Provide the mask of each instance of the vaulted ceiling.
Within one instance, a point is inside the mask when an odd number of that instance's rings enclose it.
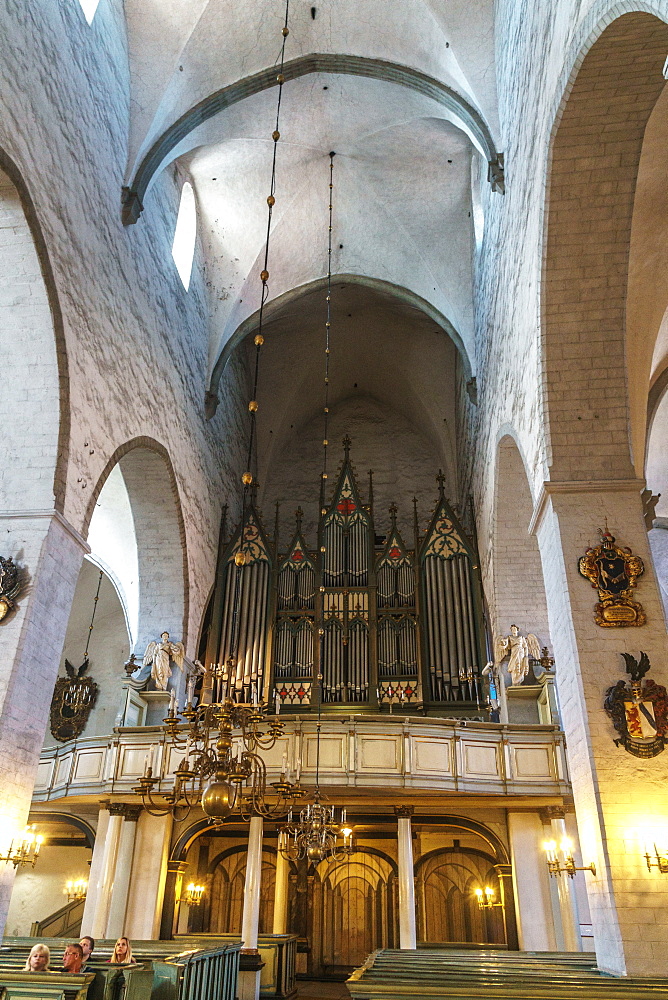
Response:
[[[392,328],[402,352],[413,335],[417,355],[436,329],[457,348],[438,352],[440,383],[452,397],[457,350],[464,378],[475,373],[473,315],[473,264],[482,203],[488,195],[487,165],[500,148],[495,85],[494,0],[290,0],[289,19],[271,244],[267,321],[293,325],[290,337],[285,329],[276,371],[303,369],[305,334],[314,307],[311,292],[326,275],[329,151],[335,151],[332,270],[349,285],[358,284],[353,312],[359,314],[366,287],[373,322],[355,335],[364,349],[357,351],[354,334],[344,336],[364,381],[376,384],[375,398],[388,397],[378,353],[386,347],[371,330],[382,327],[379,310],[391,310],[393,297],[402,303]],[[277,100],[276,69],[280,56],[285,9],[283,0],[125,0],[131,64],[133,100],[127,182],[141,202],[159,172],[172,164],[194,184],[210,299],[210,371],[213,390],[232,348],[256,327]],[[452,408],[430,386],[418,408],[406,397],[407,420],[424,419],[436,454],[452,456],[452,442],[443,443],[443,410]],[[303,424],[320,406],[308,377],[294,401]],[[288,401],[291,386],[274,384],[275,394]],[[384,297],[382,309],[373,297],[380,288]]]

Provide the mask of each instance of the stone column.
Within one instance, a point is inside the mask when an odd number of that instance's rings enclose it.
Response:
[[[173,821],[171,816],[153,816],[144,810],[139,817],[126,914],[125,927],[128,937],[137,940],[158,940],[165,890],[169,850]]]
[[[542,821],[536,812],[508,812],[508,824],[512,861],[512,869],[519,948],[526,951],[555,951],[556,941],[552,917],[549,878],[543,849],[544,833]]]
[[[411,806],[394,807],[398,826],[398,873],[399,895],[399,948],[408,950],[416,948],[416,925],[413,854],[411,820],[414,810]]]
[[[244,889],[244,902],[242,920],[242,946],[238,992],[239,1000],[259,1000],[260,976],[262,965],[257,947],[258,941],[261,882],[263,832],[263,817],[254,816],[250,819],[246,871]]]
[[[48,722],[52,691],[56,680],[77,579],[84,555],[90,550],[85,541],[61,514],[53,510],[0,511],[0,556],[13,558],[21,571],[23,587],[0,626],[0,796],[5,831],[23,831],[28,816],[36,772]],[[0,935],[4,928],[15,872],[12,865],[0,865]]]
[[[102,803],[99,813],[95,840],[91,862],[88,884],[81,929],[81,935],[92,935],[95,911],[98,903],[98,884],[103,868],[106,841],[110,816],[108,809],[108,803]]]
[[[100,864],[99,875],[95,889],[96,898],[90,933],[94,938],[104,938],[106,934],[119,842],[123,821],[122,806],[117,803],[109,803],[107,809],[109,816],[104,844],[103,856]]]
[[[124,804],[118,807],[122,812],[123,821],[120,833],[106,932],[106,938],[115,939],[125,934],[124,928],[137,828],[137,822],[143,806]],[[110,804],[110,810],[114,810],[114,804]]]
[[[565,951],[578,951],[582,950],[579,932],[579,920],[574,881],[564,873],[560,877],[555,879],[558,898],[559,913],[563,938],[563,946]],[[563,840],[569,837],[565,821],[565,810],[560,807],[548,807],[543,812],[543,820],[549,822],[551,838],[559,846]],[[574,852],[576,846],[574,842],[573,847]]]
[[[285,836],[279,832],[276,866],[275,888],[272,933],[277,934],[287,934],[288,898],[288,886],[290,866],[289,859],[281,853],[281,846]]]
[[[618,735],[602,706],[607,689],[626,677],[620,653],[646,651],[653,666],[649,675],[657,684],[668,684],[668,644],[663,609],[651,559],[640,494],[643,483],[634,479],[609,482],[546,482],[533,518],[541,553],[555,661],[555,672],[584,866],[594,861],[597,874],[585,873],[598,966],[611,974],[635,976],[667,976],[668,968],[668,878],[648,871],[643,856],[643,833],[668,828],[668,801],[664,792],[668,778],[668,754],[664,752],[652,760],[639,759],[612,742]],[[629,548],[644,560],[645,570],[636,590],[636,598],[643,606],[648,620],[642,627],[600,627],[593,621],[597,592],[578,572],[578,561],[588,547],[599,543],[597,527],[606,524],[620,546]]]

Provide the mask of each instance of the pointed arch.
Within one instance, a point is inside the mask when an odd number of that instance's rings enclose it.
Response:
[[[20,480],[4,481],[0,504],[10,510],[21,507],[21,497],[30,495],[30,506],[64,510],[70,437],[69,372],[62,313],[47,244],[35,206],[19,166],[0,148],[0,211],[3,217],[4,238],[0,258],[6,297],[12,304],[0,306],[0,323],[8,333],[3,354],[3,387],[0,410],[2,414],[3,444],[8,453],[14,449],[13,436],[18,435],[16,446],[22,448],[25,427],[30,425],[34,440],[39,439],[39,448],[32,448],[30,460],[22,463]],[[52,486],[52,496],[43,491]]]

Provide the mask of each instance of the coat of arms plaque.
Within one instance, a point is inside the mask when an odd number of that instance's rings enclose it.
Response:
[[[642,559],[632,553],[631,549],[618,546],[615,537],[607,531],[600,530],[600,545],[587,549],[585,555],[580,558],[578,565],[580,574],[590,580],[592,587],[598,590],[599,601],[594,607],[594,622],[601,627],[619,627],[642,626],[646,621],[646,615],[641,605],[633,599],[633,592],[638,579],[644,572],[644,565]]]
[[[638,661],[629,653],[621,653],[626,663],[626,670],[631,678],[631,683],[621,680],[607,690],[604,707],[620,737],[613,741],[636,757],[647,758],[656,756],[663,751],[668,738],[668,695],[664,686],[656,684],[651,678],[643,682],[643,678],[650,668],[650,661],[646,653],[641,652]]]

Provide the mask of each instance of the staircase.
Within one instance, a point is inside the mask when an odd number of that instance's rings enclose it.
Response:
[[[668,1000],[668,979],[618,978],[600,973],[596,968],[594,954],[572,953],[542,953],[497,951],[443,950],[422,949],[415,951],[384,950],[373,953],[364,965],[348,979],[347,985],[353,1000],[435,1000],[442,997],[451,1000],[598,1000],[647,1000],[648,994],[655,1000]]]
[[[62,938],[66,937],[79,938],[84,910],[85,900],[75,900],[68,903],[41,921],[33,922],[31,926],[30,937],[49,938]]]

